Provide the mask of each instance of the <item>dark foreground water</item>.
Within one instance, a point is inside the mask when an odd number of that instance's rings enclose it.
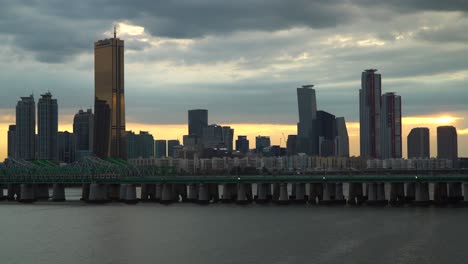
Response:
[[[225,205],[221,204],[202,206],[187,204],[178,204],[167,206],[150,203],[134,205],[117,204],[89,205],[74,201],[61,204],[49,202],[26,205],[8,202],[0,202],[0,263],[46,263],[51,264],[74,263],[126,263],[199,264],[238,263],[247,264],[312,263],[468,263],[468,208],[404,208],[299,206],[252,205],[248,206]]]

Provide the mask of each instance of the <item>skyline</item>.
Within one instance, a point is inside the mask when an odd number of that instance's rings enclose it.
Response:
[[[275,130],[269,133],[274,144],[278,144],[283,132],[287,135],[290,127],[298,121],[294,88],[306,83],[315,83],[319,109],[344,117],[353,128],[359,120],[358,97],[360,70],[376,67],[382,75],[382,91],[395,92],[403,98],[403,146],[406,150],[406,137],[411,127],[431,125],[431,143],[435,135],[435,125],[455,125],[459,133],[460,156],[468,156],[468,111],[466,102],[467,46],[459,34],[468,23],[464,6],[448,3],[442,5],[428,1],[415,5],[408,3],[389,3],[370,8],[361,1],[337,2],[331,3],[293,3],[290,5],[310,16],[290,16],[281,11],[281,4],[262,9],[262,13],[279,15],[284,20],[271,21],[270,27],[249,20],[250,13],[236,12],[247,7],[248,3],[236,3],[228,23],[216,26],[194,18],[195,31],[191,32],[179,26],[181,15],[175,12],[177,5],[165,3],[167,13],[143,14],[147,19],[140,19],[132,13],[124,14],[116,10],[104,17],[99,17],[85,25],[80,15],[66,16],[68,9],[61,5],[51,6],[46,2],[26,6],[20,3],[7,3],[2,10],[9,17],[29,11],[40,11],[58,20],[76,23],[48,23],[46,18],[34,13],[27,15],[28,20],[50,25],[47,29],[35,27],[40,23],[20,23],[13,19],[9,21],[10,28],[0,28],[0,38],[7,40],[0,44],[0,85],[4,95],[0,100],[0,136],[4,142],[15,104],[19,97],[33,93],[37,95],[50,90],[58,100],[61,127],[68,126],[77,110],[91,108],[93,99],[93,70],[92,41],[112,36],[112,25],[117,23],[119,36],[126,41],[126,86],[130,92],[126,95],[128,130],[150,130],[156,139],[180,137],[187,133],[178,127],[186,125],[186,110],[200,108],[209,109],[211,122],[232,126],[237,134],[263,134],[255,130],[260,123],[267,127],[276,122]],[[153,131],[154,124],[177,124],[171,135],[166,131]],[[353,133],[349,125],[351,155],[357,155]],[[315,9],[330,16],[326,19],[311,19]],[[427,117],[454,117],[450,122],[438,122]],[[388,18],[385,24],[372,15],[374,10]],[[150,9],[162,6],[147,3],[134,7],[135,11],[143,7]],[[155,23],[160,17],[167,17],[168,23]],[[226,9],[222,4],[206,10]],[[1,144],[0,157],[6,150],[6,144]],[[233,124],[241,124],[245,132],[236,128]],[[199,3],[192,6],[199,9],[206,4]],[[436,146],[433,142],[431,149],[432,157]],[[24,43],[36,43],[30,47]],[[387,7],[383,12],[382,5]]]

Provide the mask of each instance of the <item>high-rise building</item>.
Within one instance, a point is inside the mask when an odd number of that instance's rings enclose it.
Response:
[[[75,159],[79,160],[83,157],[92,155],[93,151],[94,135],[94,116],[91,109],[88,109],[86,112],[82,110],[75,114],[73,122],[73,132],[76,146],[75,147]]]
[[[196,136],[200,138],[203,136],[203,129],[207,127],[208,125],[208,110],[202,109],[196,109],[192,110],[188,110],[188,135],[191,136]]]
[[[136,134],[132,131],[126,131],[126,151],[128,159],[141,158],[147,158],[154,157],[154,138],[149,132],[145,131],[140,131],[139,134]]]
[[[377,69],[369,69],[362,72],[361,88],[359,92],[360,98],[360,156],[366,158],[380,158],[380,130],[381,92],[381,75],[376,73]]]
[[[240,135],[236,141],[236,151],[240,152],[241,153],[245,154],[249,152],[249,141],[247,138],[247,136]]]
[[[343,117],[339,117],[337,118],[336,119],[336,131],[335,146],[336,150],[335,151],[335,155],[341,157],[349,157],[349,138],[346,125],[345,118]]]
[[[59,162],[66,163],[71,163],[76,160],[75,159],[75,146],[76,146],[74,134],[67,131],[63,131],[65,132],[58,132],[58,158]]]
[[[286,150],[286,154],[289,156],[295,155],[298,153],[297,150],[297,135],[288,135],[287,141],[286,146],[287,144]]]
[[[437,129],[437,158],[442,159],[447,159],[451,160],[454,168],[458,168],[458,149],[457,132],[455,127],[451,126],[438,126]]]
[[[305,85],[301,88],[297,88],[298,109],[299,113],[299,121],[297,125],[297,133],[298,131],[297,140],[297,151],[301,153],[305,153],[309,155],[317,155],[318,151],[316,130],[314,126],[314,120],[316,119],[317,111],[317,107],[315,91],[316,90],[312,89],[313,85]]]
[[[174,157],[174,149],[176,146],[180,146],[180,141],[178,140],[168,140],[167,147],[167,156],[170,157]]]
[[[124,90],[124,41],[117,38],[114,29],[114,38],[102,40],[95,42],[95,109],[94,136],[94,152],[98,157],[103,158],[111,157],[125,159],[127,158],[126,152],[125,133],[125,113]]]
[[[33,95],[28,96],[30,97],[21,97],[21,100],[17,102],[16,111],[16,135],[15,140],[16,154],[16,158],[20,159],[31,160],[35,159],[35,116],[35,103]]]
[[[167,147],[167,141],[165,140],[156,140],[155,143],[155,157],[158,158],[165,158],[167,154],[166,145]]]
[[[402,158],[402,125],[401,120],[402,116],[401,111],[401,96],[397,95],[394,93],[386,93],[382,95],[381,106],[381,114],[380,137],[381,141],[380,145],[381,153],[380,157],[383,159],[398,158]]]
[[[421,127],[417,128],[413,128],[408,135],[407,140],[407,145],[408,159],[415,158],[430,158],[430,135],[429,128]]]
[[[51,93],[49,92],[42,95],[38,102],[37,106],[38,126],[38,138],[37,147],[38,159],[48,160],[52,160],[54,161],[58,160],[58,108],[57,99],[53,99]]]
[[[204,127],[202,134],[202,140],[203,148],[226,148],[227,152],[232,152],[233,148],[233,138],[234,130],[227,126],[225,127],[214,124]]]
[[[262,153],[263,149],[271,146],[270,136],[260,136],[260,135],[256,137],[256,152],[258,153]]]
[[[8,143],[7,157],[10,158],[16,158],[16,141],[15,143],[16,137],[16,125],[11,125],[9,126],[8,135]]]
[[[335,155],[335,141],[337,129],[336,128],[336,119],[334,115],[324,111],[320,110],[316,114],[316,118],[314,127],[317,129],[318,145],[317,143],[318,148],[318,152],[319,156],[327,157]]]

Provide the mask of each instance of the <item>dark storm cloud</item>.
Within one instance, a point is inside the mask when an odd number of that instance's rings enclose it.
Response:
[[[460,11],[464,12],[468,11],[468,1],[462,0],[387,0],[383,1],[367,0],[353,0],[352,2],[358,5],[363,6],[385,7],[395,9],[401,12],[429,11]]]

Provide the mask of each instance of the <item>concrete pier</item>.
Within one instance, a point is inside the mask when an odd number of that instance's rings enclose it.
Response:
[[[104,203],[109,201],[108,196],[107,184],[96,183],[92,183],[90,186],[89,198],[87,201],[87,202],[92,203]]]
[[[335,200],[335,196],[336,188],[335,183],[323,183],[323,198],[319,203],[319,204],[326,205],[330,205],[334,204]]]
[[[7,195],[6,199],[9,201],[15,201],[13,200],[17,199],[19,200],[20,193],[19,189],[20,189],[18,185],[14,184],[8,184],[7,187]]]
[[[275,201],[279,200],[280,194],[280,184],[278,183],[274,183],[272,184],[273,190],[272,195],[272,199]]]
[[[120,189],[123,184],[109,184],[107,187],[108,195],[108,199],[112,201],[119,201],[121,197],[120,196]]]
[[[124,202],[126,199],[126,195],[128,184],[120,184],[119,191],[119,198],[118,200],[122,202]]]
[[[162,186],[162,192],[160,202],[162,204],[169,204],[174,202],[175,200],[175,196],[173,192],[173,189],[172,184],[166,183],[165,182]]]
[[[419,182],[415,184],[415,200],[413,203],[416,205],[430,205],[431,201],[430,202],[429,191],[429,184],[425,182]]]
[[[221,199],[223,203],[230,203],[236,200],[237,194],[237,186],[238,185],[230,183],[232,184],[223,184],[223,192],[222,199]]]
[[[434,204],[439,205],[445,205],[449,202],[448,201],[447,184],[443,182],[438,182],[433,184],[433,192],[434,198],[433,200]]]
[[[54,183],[53,186],[52,201],[58,202],[67,200],[65,198],[65,190],[64,185],[59,183]]]
[[[343,183],[336,183],[335,186],[335,203],[338,204],[346,204],[346,200],[343,193]]]
[[[35,186],[32,184],[21,184],[20,187],[20,197],[19,202],[28,203],[30,203],[36,201],[35,192]]]
[[[448,184],[448,199],[450,203],[457,203],[461,201],[463,201],[462,186],[462,185],[463,184],[454,182]]]
[[[246,204],[250,202],[248,195],[249,191],[248,189],[250,188],[251,190],[251,184],[245,183],[239,183],[237,189],[237,196],[236,203],[239,204]]]
[[[193,183],[188,185],[188,192],[187,201],[190,202],[197,202],[198,198],[198,192],[199,192],[197,184],[193,184]]]
[[[214,183],[210,183],[212,184],[209,184],[209,190],[210,200],[212,200],[214,202],[218,202],[220,198],[219,191],[219,189],[218,184]]]
[[[154,200],[159,202],[161,200],[162,194],[162,186],[164,185],[160,184],[156,184],[155,187],[155,196]]]
[[[260,183],[258,184],[257,185],[257,190],[256,203],[267,203],[269,200],[268,194],[268,190],[269,188],[271,193],[271,189],[270,184],[264,183]]]
[[[297,183],[292,185],[296,187],[292,189],[294,190],[294,191],[293,195],[295,204],[296,203],[305,203],[307,200],[306,191],[306,187],[305,183]]]
[[[286,183],[280,183],[279,186],[279,195],[277,200],[275,200],[275,203],[283,205],[285,205],[289,203],[289,199],[288,190],[287,188],[288,184]]]
[[[210,202],[209,186],[207,184],[201,183],[198,186],[198,203],[201,204],[209,204]]]
[[[406,202],[405,198],[405,194],[404,183],[391,183],[390,186],[390,199],[389,203],[392,205],[396,206],[397,205],[402,205]]]
[[[308,199],[310,204],[318,204],[323,198],[323,193],[322,184],[320,183],[310,183],[309,190]]]
[[[155,200],[156,185],[154,184],[142,184],[141,187],[141,192],[140,197],[141,201],[150,201]]]
[[[357,205],[362,204],[364,200],[363,193],[363,188],[362,183],[349,183],[348,194],[348,204],[353,205]]]
[[[173,189],[174,199],[176,202],[179,201],[183,202],[187,200],[187,186],[184,184],[173,184]]]
[[[125,195],[124,202],[128,204],[136,204],[138,201],[136,191],[136,185],[132,184],[127,184],[125,192]]]
[[[39,184],[35,185],[35,195],[36,199],[41,200],[48,200],[50,197],[49,192],[49,188],[48,184]]]
[[[82,185],[82,194],[80,200],[85,201],[87,201],[89,199],[90,189],[90,184],[87,183]]]
[[[416,193],[415,195],[416,189],[416,183],[412,182],[410,183],[406,183],[405,185],[406,193],[405,198],[406,202],[411,202],[415,200]]]

